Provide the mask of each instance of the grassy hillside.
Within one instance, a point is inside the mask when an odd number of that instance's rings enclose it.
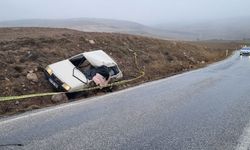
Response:
[[[103,50],[116,60],[124,75],[124,79],[128,79],[138,76],[138,71],[134,62],[134,57],[133,53],[137,52],[139,67],[145,69],[145,76],[141,79],[117,88],[120,89],[137,84],[162,78],[182,72],[201,67],[205,65],[225,58],[225,49],[235,50],[238,45],[237,43],[221,43],[217,46],[209,43],[192,43],[169,41],[124,34],[112,33],[95,33],[83,32],[66,29],[38,28],[0,28],[0,96],[18,95],[42,92],[52,92],[53,90],[44,76],[43,72],[43,68],[49,64],[62,60],[83,52],[99,49]],[[0,114],[19,111],[53,105],[60,102],[53,102],[50,97],[44,97],[42,98],[36,98],[23,101],[5,102],[0,103]],[[27,76],[30,71],[34,73],[38,76],[38,81],[29,80]],[[102,91],[97,91],[89,95],[95,95]],[[95,42],[90,42],[91,39]]]

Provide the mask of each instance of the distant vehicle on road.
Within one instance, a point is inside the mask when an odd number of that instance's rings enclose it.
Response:
[[[95,83],[96,85],[100,85],[102,86],[107,84],[111,81],[117,80],[123,77],[123,75],[116,62],[108,55],[104,51],[100,50],[95,50],[97,51],[86,52],[79,54],[68,59],[64,60],[48,65],[45,69],[45,74],[48,80],[53,87],[59,91],[72,92],[85,88],[93,84],[90,83]]]
[[[240,51],[240,55],[250,55],[250,47],[243,47]]]

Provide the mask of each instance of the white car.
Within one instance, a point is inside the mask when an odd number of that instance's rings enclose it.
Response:
[[[103,51],[101,50],[95,50],[97,51],[86,52],[79,54],[68,59],[64,60],[48,65],[45,70],[45,74],[51,85],[59,91],[74,92],[82,89],[88,87],[91,82],[93,82],[93,77],[98,73],[98,69],[106,69],[108,74],[108,82],[111,79],[115,80],[119,79],[123,77],[123,75],[116,62],[108,55]]]
[[[250,47],[243,47],[240,51],[240,55],[250,55]]]

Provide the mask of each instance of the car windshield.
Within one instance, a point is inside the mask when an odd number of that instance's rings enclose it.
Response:
[[[244,48],[240,49],[242,50],[250,50],[250,48],[248,47]]]
[[[108,74],[109,74],[109,78],[110,77],[117,75],[119,72],[119,70],[117,66],[116,65],[114,66],[107,67],[103,65],[104,66],[93,66],[86,58],[83,54],[79,54],[79,55],[74,56],[69,59],[72,64],[80,71],[85,75],[87,79],[92,80],[92,79],[96,74],[97,73],[101,74],[100,73],[100,68],[104,67],[108,68],[106,69]]]
[[[78,54],[80,55],[77,55],[69,59],[72,64],[77,67],[79,67],[86,59],[82,54]]]

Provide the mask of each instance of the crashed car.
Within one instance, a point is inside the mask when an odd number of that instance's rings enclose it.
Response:
[[[48,65],[45,69],[45,74],[48,80],[53,87],[59,91],[72,92],[80,90],[88,87],[94,83],[94,85],[98,85],[102,86],[108,84],[108,82],[117,80],[123,77],[123,75],[116,62],[108,55],[102,50],[95,50],[97,51],[86,52],[79,54],[68,59],[64,60]]]
[[[240,55],[250,55],[250,47],[243,47],[240,51]]]

